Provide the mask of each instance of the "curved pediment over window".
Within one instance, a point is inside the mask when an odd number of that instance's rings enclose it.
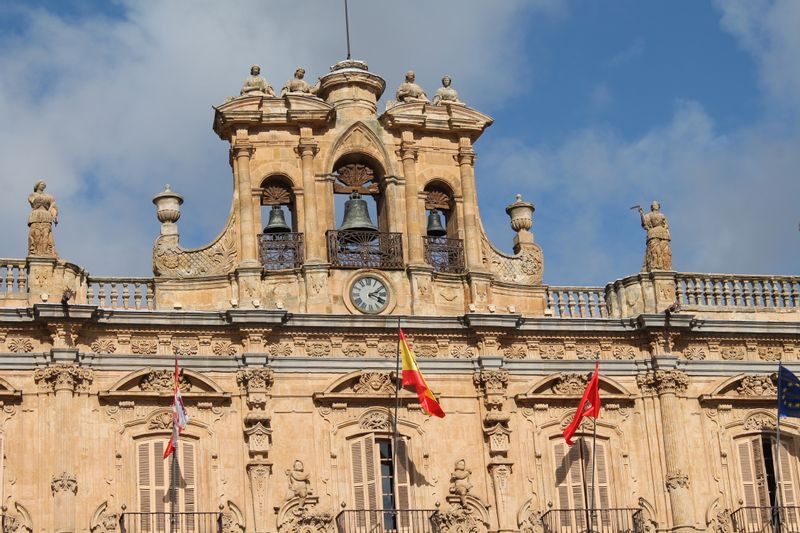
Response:
[[[0,377],[0,405],[7,403],[15,403],[20,401],[22,397],[22,393],[20,390],[14,389],[12,385],[5,380]]]
[[[518,395],[515,398],[518,404],[523,403],[552,403],[560,401],[573,403],[583,395],[590,378],[591,373],[575,373],[561,372],[563,373],[552,374],[537,381],[526,393]],[[634,402],[634,396],[626,387],[614,379],[601,375],[599,380],[600,394],[603,402]]]
[[[750,404],[766,403],[775,404],[777,397],[776,374],[747,374],[743,373],[714,383],[700,397],[700,402],[708,404],[731,403],[744,402]]]
[[[144,368],[126,375],[115,383],[109,390],[100,392],[99,397],[108,401],[158,399],[163,398],[170,402],[174,392],[174,373],[172,369],[164,369]],[[221,387],[208,377],[192,370],[184,369],[180,372],[179,383],[181,394],[185,401],[204,401],[219,402],[230,399],[231,394],[223,391]]]

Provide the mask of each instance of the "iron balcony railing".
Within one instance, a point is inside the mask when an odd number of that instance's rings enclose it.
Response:
[[[120,533],[222,533],[222,514],[218,512],[124,512],[120,518]]]
[[[425,261],[437,272],[458,273],[463,273],[465,269],[464,251],[463,240],[459,239],[451,239],[444,237],[439,237],[423,236]]]
[[[328,259],[332,267],[353,269],[368,268],[393,269],[400,269],[404,267],[403,260],[402,237],[401,233],[396,233],[361,231],[331,231],[327,232]]]
[[[298,233],[290,232],[288,233],[262,233],[260,236],[260,257],[263,268],[267,270],[280,270],[300,268],[303,264],[304,258],[304,238],[303,233]]]
[[[800,506],[789,506],[771,507],[763,506],[761,507],[742,507],[731,513],[733,533],[771,533],[775,532],[786,533],[800,533]]]
[[[644,533],[644,522],[641,508],[608,508],[606,509],[555,509],[547,511],[542,517],[543,533],[584,533],[590,531],[594,533]],[[591,523],[591,528],[587,527]]]
[[[337,533],[437,533],[437,529],[434,524],[432,518],[436,512],[435,510],[410,510],[361,509],[357,510],[343,510],[336,517]]]

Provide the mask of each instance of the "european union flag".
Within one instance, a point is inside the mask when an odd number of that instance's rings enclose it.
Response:
[[[779,365],[778,380],[778,417],[796,417],[800,418],[800,378],[781,365]]]

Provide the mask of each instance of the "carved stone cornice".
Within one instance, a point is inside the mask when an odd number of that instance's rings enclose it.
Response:
[[[54,495],[61,492],[66,492],[68,491],[77,494],[78,486],[75,476],[66,472],[62,472],[59,476],[53,476],[51,483],[51,489]]]
[[[678,370],[658,370],[641,375],[637,375],[637,383],[644,394],[651,394],[655,393],[659,395],[666,394],[681,394],[686,392],[689,384],[689,379],[685,372]]]
[[[89,368],[83,367],[76,364],[57,363],[35,369],[34,380],[42,386],[51,391],[68,390],[72,392],[86,390],[93,379],[93,371]]]

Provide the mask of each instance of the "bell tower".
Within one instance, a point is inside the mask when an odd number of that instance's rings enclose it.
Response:
[[[202,295],[190,299],[211,309],[240,308],[283,309],[298,313],[369,315],[460,315],[471,311],[492,312],[543,311],[545,293],[541,285],[541,251],[521,222],[513,256],[497,251],[487,239],[478,216],[473,144],[493,120],[460,101],[447,76],[431,102],[410,71],[382,113],[378,106],[387,84],[361,61],[347,59],[336,64],[312,86],[303,80],[304,70],[300,67],[278,96],[255,65],[238,96],[215,108],[214,131],[229,144],[234,183],[233,203],[228,224],[216,241],[198,251],[180,248],[176,225],[163,230],[154,250],[154,269],[162,275],[161,300],[187,300],[188,285],[173,282],[191,275],[194,290],[202,286]],[[516,202],[513,215],[519,220],[523,211],[532,204]],[[519,304],[520,290],[531,297]],[[202,272],[192,266],[202,263]]]

